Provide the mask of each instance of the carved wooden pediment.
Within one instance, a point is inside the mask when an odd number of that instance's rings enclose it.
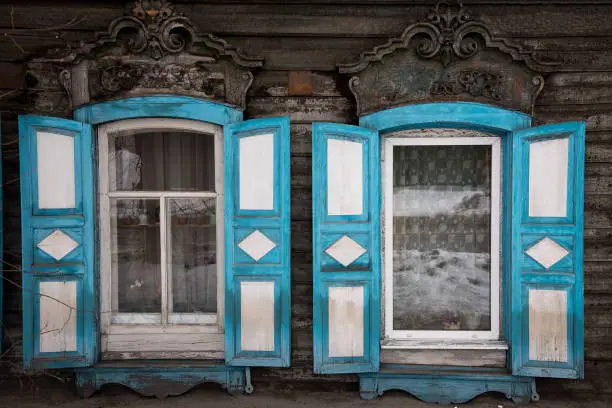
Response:
[[[349,86],[357,101],[357,114],[361,115],[404,104],[443,101],[471,101],[501,106],[531,114],[536,99],[544,84],[544,78],[538,73],[549,71],[557,64],[539,62],[532,52],[523,49],[507,40],[494,37],[483,23],[472,19],[460,2],[452,5],[446,2],[439,2],[430,12],[425,21],[410,25],[399,38],[391,39],[385,44],[363,53],[357,62],[338,65],[340,73],[350,75]]]
[[[189,18],[179,13],[167,0],[137,0],[128,7],[126,14],[110,22],[106,31],[98,34],[95,41],[74,47],[48,50],[45,56],[31,60],[27,65],[26,73],[28,94],[32,99],[34,111],[50,114],[66,114],[79,105],[122,97],[158,94],[178,94],[204,98],[232,105],[244,109],[246,93],[253,80],[251,71],[263,65],[263,59],[250,57],[221,39],[211,34],[199,34]]]

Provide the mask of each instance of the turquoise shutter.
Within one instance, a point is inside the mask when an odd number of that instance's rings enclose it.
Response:
[[[583,203],[585,127],[583,123],[571,122],[525,129],[513,134],[513,153],[512,248],[512,328],[511,333],[512,370],[515,375],[544,377],[583,378]]]
[[[225,351],[227,364],[238,366],[266,366],[287,367],[290,363],[290,326],[291,322],[290,283],[290,143],[289,118],[280,117],[250,120],[225,126],[224,130],[225,224]]]
[[[314,306],[314,369],[316,373],[345,373],[376,372],[379,368],[380,297],[380,226],[379,222],[380,176],[379,137],[376,131],[348,125],[324,123],[314,123],[312,129],[313,139],[313,254]]]
[[[96,314],[96,300],[94,286],[94,214],[92,129],[89,125],[65,119],[22,115],[19,119],[22,228],[23,357],[25,369],[79,367],[91,365],[95,361],[97,351]]]

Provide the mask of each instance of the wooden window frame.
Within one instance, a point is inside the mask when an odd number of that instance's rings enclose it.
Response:
[[[501,215],[502,171],[501,138],[492,136],[458,137],[403,137],[393,134],[383,138],[383,153],[381,163],[383,202],[383,215],[382,226],[383,252],[384,336],[383,347],[394,348],[500,348],[507,348],[506,344],[496,344],[500,338],[501,316],[500,310],[501,300],[501,231],[502,219]],[[393,214],[393,146],[409,146],[490,145],[492,150],[491,213],[491,331],[418,330],[393,330],[393,263],[388,261],[393,259],[393,247],[389,244],[393,238],[393,217],[387,214]]]
[[[97,128],[98,166],[99,225],[101,330],[103,334],[162,334],[170,332],[177,333],[224,333],[224,306],[225,302],[224,267],[224,248],[223,139],[223,127],[215,124],[184,119],[162,118],[139,118],[120,120],[101,125]],[[108,143],[112,133],[127,130],[185,130],[201,133],[203,137],[213,136],[214,140],[215,174],[215,192],[124,191],[109,192],[109,184]],[[216,224],[217,246],[217,312],[196,314],[186,313],[170,313],[172,302],[171,274],[167,264],[167,249],[170,237],[168,229],[167,200],[173,198],[205,198],[216,197],[216,218],[223,221]],[[110,200],[115,198],[128,199],[158,199],[160,203],[160,220],[167,220],[160,223],[161,308],[160,313],[114,313],[117,309],[114,284],[118,279],[111,275],[111,239]],[[107,342],[103,342],[103,352],[105,347]]]

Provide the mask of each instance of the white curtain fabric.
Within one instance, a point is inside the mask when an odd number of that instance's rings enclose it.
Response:
[[[109,169],[110,191],[145,191],[190,192],[215,191],[214,136],[178,131],[159,132],[124,132],[118,137],[110,138],[109,155]],[[176,313],[215,312],[217,292],[216,265],[216,199],[186,198],[182,199],[169,199],[167,204],[169,224],[168,266],[172,284],[171,303]],[[160,222],[160,200],[116,199],[112,205],[113,267],[117,269],[117,291],[119,312],[142,313],[159,313],[161,306],[161,271],[160,267],[161,251],[159,226]]]

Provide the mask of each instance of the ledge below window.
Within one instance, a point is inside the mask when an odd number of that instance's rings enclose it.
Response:
[[[451,341],[429,340],[382,339],[381,342],[381,349],[417,349],[421,350],[430,349],[465,350],[508,350],[508,344],[504,341],[478,340],[480,341]]]

